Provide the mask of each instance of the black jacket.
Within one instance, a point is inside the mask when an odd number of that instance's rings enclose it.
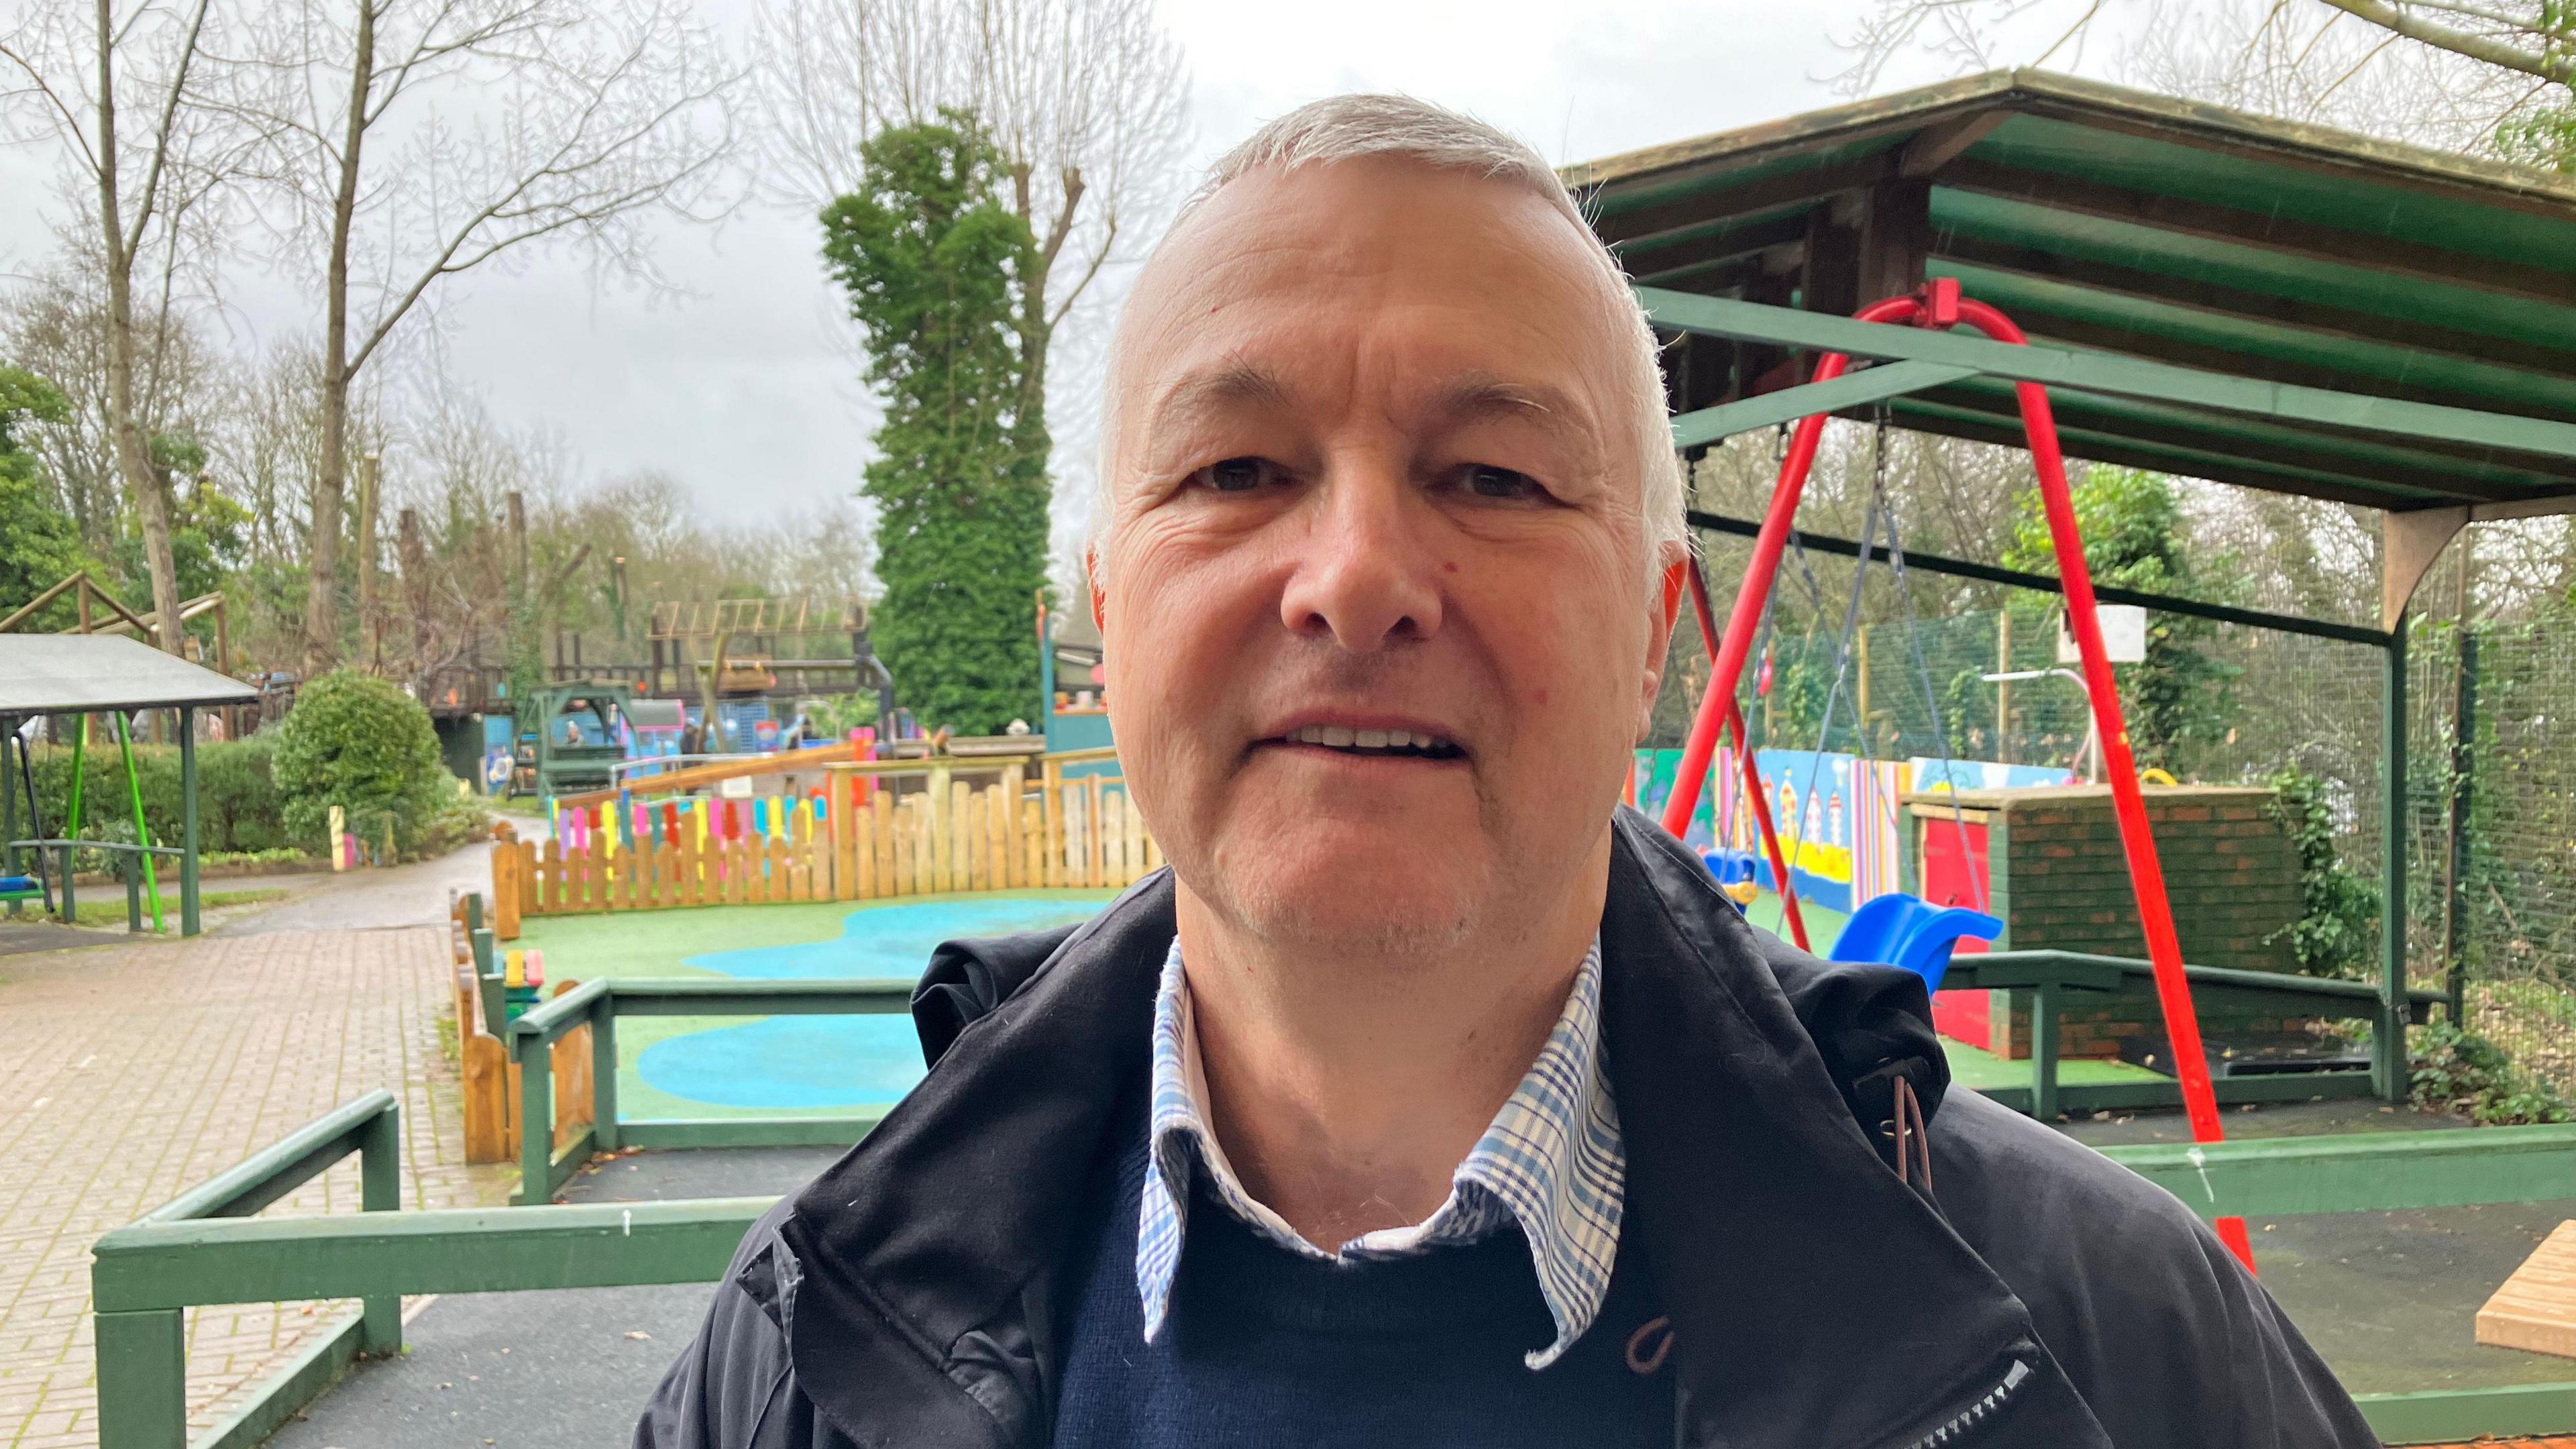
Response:
[[[1673,1325],[1677,1445],[1797,1449],[2212,1449],[2375,1444],[2342,1388],[2260,1288],[2179,1201],[2076,1143],[1965,1091],[1942,1101],[1947,1078],[1919,978],[1890,969],[1822,963],[1746,926],[1692,857],[1635,812],[1620,813],[1603,922],[1603,1046],[1629,1152],[1627,1217]],[[1059,1288],[1145,1081],[1158,972],[1175,929],[1170,877],[1156,873],[1078,929],[943,946],[914,1001],[930,1074],[858,1147],[751,1229],[698,1335],[663,1382],[636,1431],[637,1449],[802,1449],[1044,1446],[1064,1352],[1055,1336]],[[1932,1111],[1933,1195],[1900,1183],[1879,1136],[1901,1073]]]

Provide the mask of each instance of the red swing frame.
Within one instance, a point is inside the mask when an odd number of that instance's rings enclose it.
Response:
[[[2067,604],[2067,626],[2078,648],[2158,995],[2195,1143],[2224,1141],[2199,1025],[2178,945],[2168,896],[2106,650],[2052,411],[2043,386],[2018,380],[2016,394]],[[1678,839],[1686,830],[1723,725],[1733,722],[1740,749],[1745,740],[1735,696],[1756,628],[1769,596],[1827,417],[1819,412],[1800,419],[1791,438],[1668,799],[1660,823]],[[1934,279],[1910,295],[1882,300],[1855,313],[1857,321],[1946,331],[1964,323],[2000,343],[2027,345],[2025,333],[2001,311],[1962,295],[1955,279]],[[2225,1244],[2251,1272],[2255,1265],[2244,1219],[2227,1216],[2214,1224]],[[1822,384],[1842,375],[1850,359],[1841,352],[1821,356],[1811,381]],[[1764,810],[1756,814],[1785,893],[1789,880]]]

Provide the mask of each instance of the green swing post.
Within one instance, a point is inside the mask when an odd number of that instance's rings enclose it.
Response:
[[[16,809],[17,795],[16,777],[11,773],[11,745],[17,738],[15,724],[5,718],[0,718],[0,875],[14,875],[17,850],[7,843],[17,837]],[[21,910],[20,902],[13,898],[7,904],[7,915],[16,916]]]
[[[67,813],[62,835],[65,840],[78,840],[82,821],[85,777],[85,748],[89,737],[91,716],[85,712],[80,715],[79,729],[74,738],[71,782]],[[73,883],[76,849],[67,845],[62,851],[63,879],[61,920],[68,926],[77,922]]]
[[[140,796],[139,779],[132,748],[132,734],[126,715],[120,711],[115,715],[120,746],[127,776],[137,838],[139,860],[145,887],[151,898],[154,933],[159,934],[164,928],[163,910],[157,888],[157,874],[150,850],[151,842]]]
[[[71,781],[64,838],[77,839],[83,814],[85,749],[90,729],[90,716],[84,712],[80,717],[80,728],[74,739]]]

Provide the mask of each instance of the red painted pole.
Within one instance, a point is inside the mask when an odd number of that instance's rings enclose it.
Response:
[[[1730,696],[1726,721],[1736,743],[1744,786],[1756,819],[1759,835],[1775,877],[1792,940],[1801,950],[1812,951],[1786,857],[1778,839],[1764,784],[1759,775],[1741,709]],[[1689,570],[1690,594],[1703,641],[1713,662],[1718,658],[1717,631],[1704,577],[1694,557]]]
[[[2224,1140],[2206,1056],[2181,956],[2159,857],[2144,808],[2143,795],[2098,618],[2096,603],[2046,390],[2036,383],[2020,382],[2016,390],[2067,603],[2068,628],[2076,641],[2107,775],[2178,1078],[2195,1142],[2212,1143]],[[1986,304],[1961,299],[1960,318],[2001,343],[2026,344],[2025,335],[2008,317]],[[2215,1222],[2221,1238],[2251,1271],[2254,1265],[2245,1220],[2230,1216]]]
[[[2207,1144],[2224,1140],[2204,1049],[2130,745],[2099,626],[2094,595],[2051,410],[2044,387],[2024,381],[2015,387],[2068,606],[2069,627],[2078,644],[2159,999],[2194,1140]],[[1735,711],[1734,693],[1785,545],[1825,419],[1812,414],[1797,425],[1744,578],[1664,816],[1664,827],[1679,839],[1693,809],[1722,722]],[[1883,300],[1856,314],[1863,321],[1900,324],[1924,317],[1946,328],[1954,317],[2009,345],[2026,345],[2024,333],[2000,310],[1957,296],[1956,284],[1935,281],[1921,295]],[[2250,1238],[2242,1218],[2229,1217],[2214,1224],[2223,1242],[2253,1272]],[[1813,380],[1822,383],[1842,374],[1848,357],[1831,352],[1820,359]]]

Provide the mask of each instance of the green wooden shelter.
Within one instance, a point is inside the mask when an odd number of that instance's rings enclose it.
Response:
[[[181,935],[196,935],[199,929],[198,814],[194,726],[197,709],[256,702],[256,688],[124,636],[88,634],[32,635],[0,633],[0,771],[17,790],[0,790],[0,858],[0,874],[11,873],[15,856],[52,851],[64,861],[64,919],[72,919],[69,877],[73,850],[85,847],[121,851],[133,856],[137,874],[146,854],[177,857],[180,869]],[[123,719],[154,708],[175,711],[181,770],[181,838],[177,847],[83,841],[38,829],[28,837],[17,838],[17,811],[31,778],[21,727],[33,717],[108,714]]]
[[[2576,511],[2576,179],[2034,71],[1979,76],[1567,167],[1562,174],[1630,275],[1664,338],[1676,445],[1686,452],[1821,410],[1953,437],[2020,445],[2015,383],[2047,384],[2066,451],[2080,457],[2383,510],[2383,605],[2376,623],[2313,620],[2103,588],[2102,599],[2378,646],[2387,658],[2383,979],[2375,1049],[2378,1089],[2394,1098],[2405,1091],[2405,608],[2445,543],[2473,522]],[[1850,320],[1856,308],[1943,277],[2013,317],[2034,345]],[[1908,555],[1908,566],[2048,590],[2056,580],[1983,563]],[[1849,353],[1856,370],[1822,386],[1805,381],[1824,352]],[[1694,513],[1698,527],[1748,534],[1749,522]],[[1855,555],[1857,543],[1806,535],[1806,547]]]

